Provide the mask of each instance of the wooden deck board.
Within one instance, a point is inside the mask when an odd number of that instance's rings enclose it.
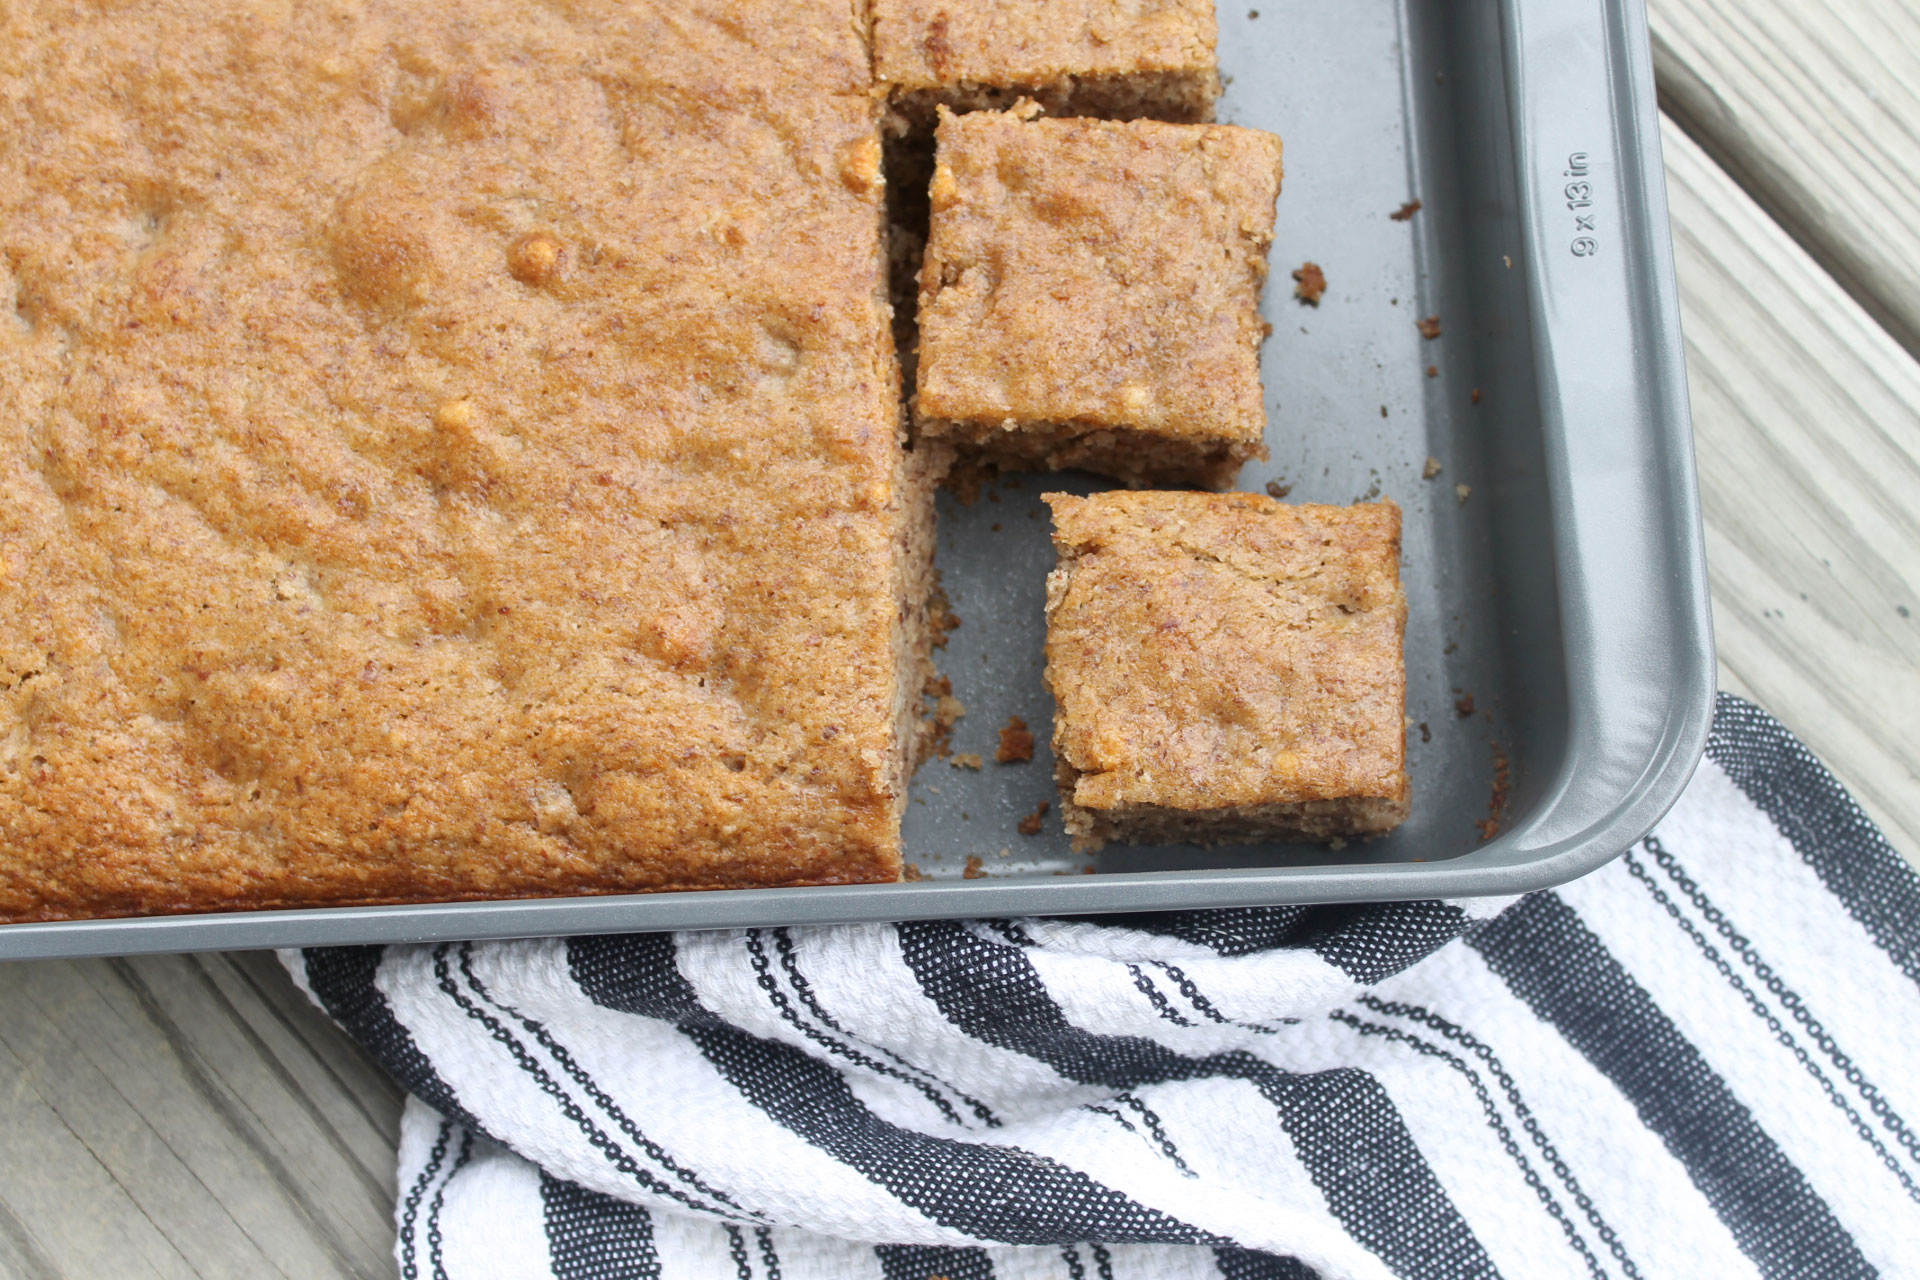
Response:
[[[1920,9],[1903,0],[1649,0],[1649,12],[1663,107],[1909,352],[1920,356],[1920,141]]]
[[[1777,714],[1826,760],[1910,859],[1920,859],[1920,508],[1920,366],[1694,143],[1669,124],[1664,135],[1720,659],[1742,692]]]
[[[38,962],[6,966],[0,992],[0,1250],[0,1275],[103,1276],[383,1277],[390,1274],[393,1155],[400,1099],[398,1089],[302,997],[271,955],[236,953],[118,960]]]

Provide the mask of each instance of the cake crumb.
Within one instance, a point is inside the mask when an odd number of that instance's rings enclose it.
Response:
[[[928,596],[928,628],[931,648],[942,649],[947,645],[949,634],[961,626],[961,618],[952,610],[950,600],[939,579],[939,572],[935,570],[934,584]]]
[[[1301,303],[1317,307],[1326,289],[1326,280],[1322,268],[1312,261],[1308,261],[1291,273],[1296,282],[1295,296]]]
[[[1427,456],[1422,472],[1422,478],[1429,481],[1441,474],[1443,467],[1440,461],[1432,456]]]
[[[1379,410],[1381,418],[1386,418],[1389,416],[1387,407],[1385,405],[1381,405]]]
[[[1417,326],[1423,337],[1428,340],[1438,339],[1442,333],[1441,321],[1437,315],[1432,315],[1417,321]]]
[[[1001,764],[1030,761],[1034,756],[1035,739],[1023,718],[1013,714],[1000,732],[999,743],[994,756],[996,762]]]
[[[920,882],[929,879],[914,862],[905,862],[902,869],[902,880],[906,882]]]
[[[1503,255],[1503,262],[1506,269],[1511,269],[1513,264],[1511,256],[1507,255]]]
[[[1003,858],[1011,858],[1012,851],[1010,847],[1003,847],[998,850],[997,856]]]
[[[965,704],[952,695],[951,680],[942,674],[929,679],[923,688],[923,707],[929,700],[933,703],[928,712],[932,726],[928,745],[932,755],[944,759],[952,756],[951,741],[953,726],[965,713]]]
[[[1475,701],[1473,695],[1469,692],[1461,695],[1455,702],[1455,709],[1458,716],[1462,718],[1467,718],[1472,716],[1475,710]]]
[[[950,758],[949,764],[956,767],[978,770],[983,767],[982,757],[977,753],[957,753]]]
[[[1031,836],[1040,834],[1043,828],[1044,819],[1051,804],[1043,799],[1032,813],[1020,819],[1017,824],[1017,831],[1022,835]]]
[[[1432,738],[1430,727],[1427,722],[1423,721],[1417,725],[1423,743],[1430,743]]]
[[[1421,199],[1415,198],[1406,202],[1396,211],[1389,215],[1390,219],[1399,222],[1409,222],[1415,214],[1423,207]]]
[[[983,867],[982,859],[976,855],[969,855],[966,860],[962,874],[965,879],[973,879],[984,878],[987,874]]]
[[[1347,844],[1347,840],[1343,837],[1333,837],[1328,842],[1328,847],[1334,851],[1339,851],[1344,849]]]
[[[1482,398],[1481,390],[1477,387],[1471,389],[1470,398],[1471,403],[1476,405],[1480,403]]]
[[[1475,824],[1483,841],[1490,840],[1498,834],[1504,824],[1511,786],[1511,763],[1504,749],[1496,742],[1493,746],[1494,778],[1491,792],[1488,817]]]
[[[1269,480],[1264,484],[1265,492],[1271,497],[1277,499],[1284,499],[1290,494],[1292,486],[1276,480]]]
[[[1472,491],[1470,486],[1464,483],[1460,483],[1455,486],[1456,496],[1460,504],[1464,504],[1469,498]]]
[[[1433,364],[1429,364],[1426,368],[1425,373],[1428,378],[1437,378],[1439,374],[1437,366]]]

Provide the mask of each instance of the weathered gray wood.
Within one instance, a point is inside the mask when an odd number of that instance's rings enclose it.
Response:
[[[392,1167],[399,1103],[398,1090],[300,995],[270,955],[236,954],[32,964],[0,967],[0,1251],[0,1269],[23,1276],[119,1276],[382,1277],[390,1274]]]
[[[1920,7],[1907,0],[1649,0],[1662,106],[1912,354],[1920,355],[1920,121]]]
[[[1920,502],[1920,366],[1691,141],[1670,125],[1664,135],[1720,658],[1733,686],[1775,712],[1840,774],[1907,857],[1920,862]]]

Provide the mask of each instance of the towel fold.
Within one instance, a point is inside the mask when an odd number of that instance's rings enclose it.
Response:
[[[1584,880],[1517,900],[1259,908],[1069,919],[986,920],[310,950],[283,956],[301,986],[405,1085],[396,1250],[403,1276],[809,1280],[1149,1280],[1323,1277],[1920,1277],[1920,881],[1806,749],[1752,705],[1722,694],[1706,763],[1656,833]]]

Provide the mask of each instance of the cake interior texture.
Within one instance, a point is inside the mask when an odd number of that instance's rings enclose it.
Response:
[[[1231,126],[1039,118],[1029,111],[953,114],[943,111],[931,189],[931,231],[921,271],[915,422],[920,437],[952,441],[968,456],[1010,468],[1083,468],[1128,483],[1225,487],[1246,459],[1264,455],[1265,411],[1258,352],[1267,330],[1258,310],[1281,175],[1281,140],[1264,132]]]
[[[894,879],[924,660],[935,450],[905,452],[888,302],[880,134],[864,31],[842,4],[757,0],[643,0],[551,6],[459,0],[266,10],[237,0],[86,8],[29,0],[0,9],[0,609],[0,919]]]
[[[1048,582],[1047,682],[1057,700],[1053,744],[1064,819],[1079,848],[1093,849],[1108,841],[1214,843],[1365,836],[1389,831],[1409,814],[1410,788],[1405,766],[1404,596],[1399,583],[1400,511],[1390,501],[1344,507],[1281,503],[1261,495],[1110,491],[1087,498],[1050,494],[1059,562]]]

